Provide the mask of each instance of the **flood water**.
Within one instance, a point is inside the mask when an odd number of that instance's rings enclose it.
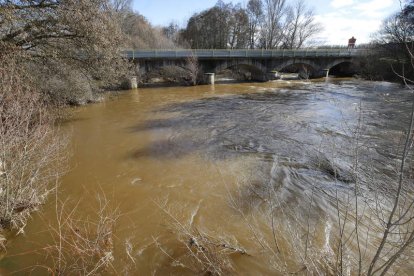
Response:
[[[197,267],[197,260],[191,265],[185,243],[188,237],[177,232],[177,221],[186,229],[210,237],[217,247],[233,247],[228,251],[229,263],[225,272],[244,275],[282,275],[288,273],[304,273],[301,263],[305,239],[310,254],[328,259],[334,255],[335,216],[337,212],[332,195],[354,194],[355,170],[391,175],[399,160],[397,148],[408,122],[411,94],[396,84],[347,79],[323,81],[250,83],[189,87],[148,88],[122,93],[104,102],[74,109],[71,120],[63,124],[61,131],[70,135],[70,170],[62,179],[58,192],[61,200],[68,200],[68,207],[78,203],[77,209],[84,217],[94,213],[98,195],[105,195],[111,206],[118,209],[120,215],[115,228],[113,267],[108,268],[104,274],[121,275],[190,275],[207,273]],[[55,195],[51,195],[50,200],[29,223],[24,234],[10,241],[7,254],[0,262],[0,274],[43,275],[49,272],[38,265],[48,263],[44,248],[53,243],[48,228],[56,224]],[[370,181],[367,173],[358,180],[366,194],[386,189],[383,183]],[[303,235],[310,228],[313,235],[312,243]],[[358,147],[359,168],[353,169],[356,153]]]

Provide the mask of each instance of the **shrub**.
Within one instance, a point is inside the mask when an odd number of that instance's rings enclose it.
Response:
[[[58,169],[63,163],[64,159],[62,153],[65,144],[64,140],[60,139],[53,127],[54,119],[53,113],[42,100],[39,92],[33,88],[30,76],[23,68],[19,62],[24,58],[23,53],[0,44],[0,103],[0,230],[14,229],[21,233],[32,211],[36,210],[45,200],[46,195],[53,189],[53,181],[57,179],[60,169]]]

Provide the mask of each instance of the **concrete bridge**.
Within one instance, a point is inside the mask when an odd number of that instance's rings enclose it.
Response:
[[[288,50],[238,50],[217,49],[205,50],[201,49],[187,50],[127,50],[123,52],[123,56],[133,61],[141,74],[150,72],[166,66],[176,66],[185,68],[189,57],[197,57],[201,70],[205,73],[219,74],[225,70],[242,71],[252,80],[259,81],[267,81],[275,78],[275,72],[293,72],[298,73],[302,76],[312,78],[321,77],[331,73],[352,73],[353,69],[359,58],[367,54],[367,49],[341,49],[310,49]]]

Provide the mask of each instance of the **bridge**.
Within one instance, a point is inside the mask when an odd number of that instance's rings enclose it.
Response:
[[[275,78],[275,72],[295,72],[301,74],[302,76],[311,78],[324,76],[331,71],[349,73],[352,71],[353,64],[357,63],[359,58],[367,54],[369,50],[365,49],[310,49],[286,50],[279,49],[275,50],[268,50],[256,49],[252,50],[242,49],[195,49],[191,50],[187,49],[171,50],[126,50],[121,53],[124,57],[134,62],[138,71],[143,74],[168,66],[176,66],[184,68],[190,57],[196,57],[203,73],[219,74],[225,70],[233,70],[244,72],[251,80],[260,81],[265,81]]]

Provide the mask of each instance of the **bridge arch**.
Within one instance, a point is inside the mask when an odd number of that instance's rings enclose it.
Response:
[[[290,59],[288,60],[283,62],[277,65],[277,66],[273,69],[277,71],[281,71],[284,69],[289,67],[293,65],[304,65],[315,70],[317,70],[319,69],[319,65],[318,65],[314,62],[310,60],[298,59]]]
[[[316,75],[320,70],[320,66],[311,60],[305,59],[290,59],[276,65],[273,70],[280,72],[281,72],[285,71],[283,70],[296,71],[295,73],[302,73],[306,75],[309,77]]]
[[[185,78],[182,76],[187,76],[188,70],[184,65],[180,64],[169,64],[167,65],[162,65],[146,68],[142,70],[140,68],[140,77],[142,81],[147,82],[154,80],[164,82],[179,83],[185,81]]]
[[[352,76],[355,72],[356,65],[357,65],[355,61],[348,59],[338,59],[327,65],[326,69],[329,69],[329,73],[330,75],[347,76]]]
[[[249,77],[245,76],[246,79],[258,81],[266,81],[267,68],[261,63],[251,59],[249,60],[231,60],[230,61],[224,60],[218,63],[215,67],[213,71],[216,75],[226,70],[234,71],[237,70],[249,74]]]
[[[334,67],[343,63],[350,63],[355,64],[355,62],[351,59],[337,59],[332,62],[330,64],[329,62],[325,69],[330,69]]]

